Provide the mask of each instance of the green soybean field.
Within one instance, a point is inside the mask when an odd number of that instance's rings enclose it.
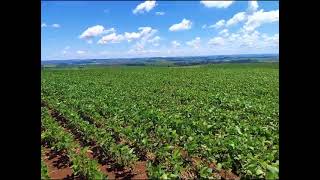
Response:
[[[109,66],[74,68],[45,68],[41,70],[41,142],[42,146],[41,175],[42,179],[82,178],[89,179],[170,179],[174,178],[189,179],[258,179],[278,179],[279,169],[279,67],[278,63],[249,63],[245,64],[229,63],[181,67],[156,67],[140,66],[136,67],[122,66],[113,67]]]

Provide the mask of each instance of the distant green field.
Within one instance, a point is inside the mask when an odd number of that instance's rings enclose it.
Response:
[[[51,108],[58,112],[67,119],[68,127],[80,133],[86,141],[94,141],[118,164],[125,167],[133,168],[137,162],[146,159],[148,178],[155,178],[177,177],[186,178],[217,178],[221,169],[230,171],[237,176],[243,178],[278,178],[279,158],[279,67],[278,63],[250,63],[246,64],[218,64],[183,67],[115,67],[68,69],[42,69],[42,88],[41,92],[42,100]]]

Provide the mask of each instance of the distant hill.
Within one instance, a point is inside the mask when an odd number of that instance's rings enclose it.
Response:
[[[128,58],[106,59],[89,59],[81,60],[77,59],[67,60],[51,60],[41,61],[41,65],[45,67],[51,67],[68,66],[91,65],[121,65],[138,66],[149,65],[166,66],[166,65],[170,66],[191,65],[204,64],[223,63],[227,62],[232,63],[246,63],[250,62],[271,61],[279,61],[279,54],[263,54],[253,55],[255,54],[250,55],[246,54],[247,55],[226,55],[204,56],[200,56],[194,57],[196,56],[178,57],[157,57],[135,58]]]

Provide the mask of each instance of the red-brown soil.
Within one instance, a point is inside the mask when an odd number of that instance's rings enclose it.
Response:
[[[81,179],[81,177],[75,176],[72,171],[71,166],[71,164],[68,157],[67,157],[65,152],[59,152],[51,150],[48,148],[44,148],[45,153],[44,154],[43,159],[48,169],[48,174],[51,179],[71,179],[69,178],[76,179]]]
[[[110,157],[107,157],[102,153],[101,148],[95,145],[95,142],[84,142],[80,134],[76,132],[72,131],[72,129],[68,129],[67,124],[67,119],[59,114],[56,110],[50,108],[46,102],[42,101],[40,105],[48,107],[50,113],[52,117],[56,119],[65,130],[73,134],[81,146],[89,146],[91,150],[87,153],[89,158],[98,160],[101,171],[102,172],[107,175],[109,179],[148,179],[147,172],[146,163],[145,159],[154,159],[152,158],[148,158],[148,154],[143,153],[139,155],[140,159],[132,170],[127,169],[122,167],[117,167]],[[215,163],[211,163],[210,166],[214,171],[214,175],[222,178],[228,180],[238,180],[241,178],[229,171],[223,170],[217,170]],[[179,149],[183,158],[191,160],[191,161],[194,166],[197,162],[201,162],[203,159],[195,157],[191,158],[186,151],[179,147],[175,148]],[[116,142],[121,143],[129,143],[121,139],[115,132],[115,137]],[[95,124],[93,119],[87,116],[85,116],[84,120],[88,121],[92,124],[99,126],[100,125]],[[186,173],[186,177],[190,176],[194,177],[194,173],[191,171]],[[66,170],[63,171],[70,173]],[[50,174],[50,168],[49,171]]]
[[[71,133],[75,136],[75,140],[83,147],[87,146],[89,149],[87,155],[90,159],[94,159],[98,161],[100,170],[104,174],[110,179],[148,179],[146,165],[146,161],[137,161],[133,169],[129,169],[122,167],[118,167],[112,159],[112,157],[108,157],[103,153],[102,149],[93,142],[85,142],[82,135],[68,128],[67,119],[62,116],[55,110],[48,107],[47,103],[42,101],[42,105],[47,107],[52,117],[57,120],[57,121],[67,132]],[[76,177],[72,173],[72,169],[69,167],[65,167],[65,169],[59,170],[58,179],[61,179],[60,176],[64,176],[64,178],[71,178]],[[56,169],[48,167],[49,174],[51,173],[55,173]]]
[[[217,170],[217,168],[216,164],[212,163],[211,165],[210,163],[210,168],[211,168],[216,171],[217,171],[217,175],[221,177],[222,179],[229,180],[240,180],[240,177],[239,177],[233,173],[232,172],[221,169],[222,170]]]

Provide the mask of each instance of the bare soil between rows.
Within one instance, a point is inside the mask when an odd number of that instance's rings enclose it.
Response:
[[[99,146],[97,146],[95,142],[85,142],[80,133],[68,128],[67,123],[68,120],[59,114],[56,110],[49,107],[47,103],[41,100],[41,105],[48,108],[51,115],[66,131],[71,133],[75,136],[75,140],[79,142],[82,147],[88,146],[90,150],[89,150],[87,155],[92,159],[94,159],[98,161],[101,172],[108,176],[108,179],[148,179],[146,163],[148,158],[142,157],[140,155],[140,161],[137,162],[133,169],[129,170],[124,167],[118,167],[112,159],[112,158],[105,155]],[[215,176],[227,180],[238,180],[241,178],[230,171],[222,170],[217,170],[216,166],[213,162],[210,166],[215,172],[214,173]],[[70,178],[72,175],[72,170],[67,168],[61,171],[69,176]],[[91,117],[86,117],[85,120],[90,120],[90,124],[95,124],[93,120],[89,118]],[[119,143],[122,141],[116,138],[117,142]],[[186,155],[184,156],[188,156],[186,152],[181,153]],[[71,174],[70,175],[69,169],[71,170]],[[50,169],[48,169],[48,170],[50,174]],[[77,178],[79,177],[74,177]]]
[[[137,161],[133,169],[129,169],[124,167],[119,167],[112,159],[112,157],[109,157],[103,153],[102,147],[97,146],[95,142],[86,142],[80,133],[68,128],[67,124],[67,120],[56,111],[48,106],[46,102],[42,101],[40,105],[47,107],[51,116],[63,127],[65,131],[70,133],[74,135],[75,139],[80,145],[82,147],[89,147],[89,151],[87,151],[87,155],[91,160],[96,160],[99,164],[100,171],[108,177],[108,179],[148,179],[147,172],[146,161]],[[60,156],[67,160],[63,166],[55,166],[56,161],[60,160],[45,161],[46,165],[47,164],[49,176],[52,179],[69,179],[67,178],[76,179],[84,179],[84,177],[80,177],[73,175],[69,160],[65,153],[55,158],[61,158]],[[54,174],[50,176],[53,172]]]

